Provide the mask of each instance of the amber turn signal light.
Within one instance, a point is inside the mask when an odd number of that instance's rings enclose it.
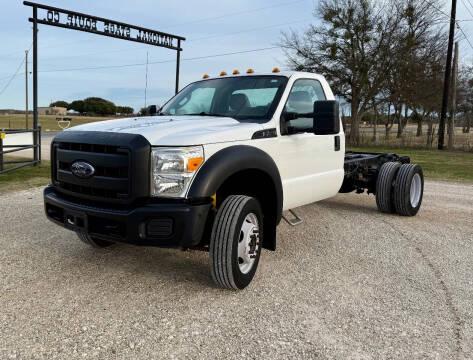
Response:
[[[198,157],[196,158],[189,158],[188,161],[187,167],[187,171],[192,172],[196,171],[199,168],[203,161],[203,159],[202,157]]]

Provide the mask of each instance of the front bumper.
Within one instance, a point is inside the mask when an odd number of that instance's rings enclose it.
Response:
[[[55,191],[53,186],[48,186],[44,191],[45,209],[47,218],[58,225],[70,230],[85,232],[94,237],[105,240],[128,243],[141,246],[184,247],[190,247],[198,245],[201,241],[211,204],[192,205],[184,203],[170,203],[148,204],[127,209],[115,209],[103,207],[96,207],[74,202]]]

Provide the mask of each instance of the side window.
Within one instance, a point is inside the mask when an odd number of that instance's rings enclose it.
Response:
[[[185,97],[174,107],[169,110],[170,114],[174,115],[183,114],[198,114],[202,112],[209,113],[215,91],[215,88],[196,88],[193,92],[189,94]]]
[[[300,79],[295,81],[288,98],[283,113],[304,114],[308,114],[313,113],[314,105],[314,101],[327,100],[321,84],[318,80],[310,79]],[[299,117],[296,119],[288,121],[285,124],[288,133],[298,133],[312,130],[313,124],[313,117]]]

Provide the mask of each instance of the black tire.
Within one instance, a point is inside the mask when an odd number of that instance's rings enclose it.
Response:
[[[419,210],[422,202],[424,186],[424,180],[422,168],[418,165],[414,164],[403,164],[400,168],[396,177],[394,189],[394,202],[396,211],[399,215],[406,216],[415,216]]]
[[[393,197],[393,183],[401,164],[397,162],[387,162],[382,165],[379,172],[376,184],[376,203],[379,210],[384,213],[394,213],[395,209]]]
[[[263,217],[261,207],[258,201],[254,198],[241,195],[230,195],[223,202],[219,208],[213,225],[210,242],[210,265],[212,277],[216,284],[224,288],[234,290],[242,289],[249,285],[255,274],[259,261],[261,253],[261,245],[263,242]],[[257,229],[250,238],[254,241],[253,246],[257,245],[251,256],[253,260],[248,272],[244,273],[240,270],[240,262],[243,266],[243,259],[239,257],[238,249],[241,242],[241,237],[243,233],[243,222],[251,216],[254,220],[255,215],[257,219]]]
[[[91,237],[90,235],[84,232],[77,232],[77,234],[80,240],[85,243],[93,247],[98,248],[102,248],[110,246],[114,244],[114,242],[99,239]]]

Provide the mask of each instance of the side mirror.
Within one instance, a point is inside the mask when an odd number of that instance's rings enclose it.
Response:
[[[157,107],[156,105],[152,105],[147,108],[147,115],[152,116],[157,114]]]
[[[318,101],[314,102],[314,133],[318,135],[323,135],[338,134],[340,131],[339,104],[338,101]]]

